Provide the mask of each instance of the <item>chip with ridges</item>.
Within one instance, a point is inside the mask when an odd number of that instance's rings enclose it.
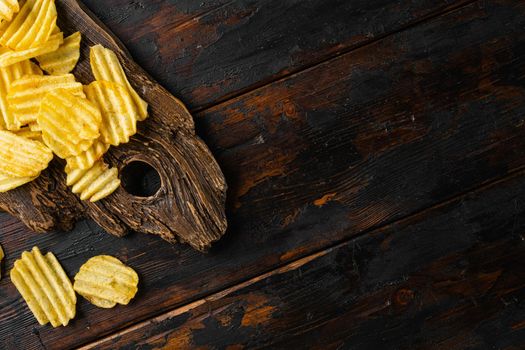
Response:
[[[104,308],[109,308],[113,307],[118,303],[123,305],[127,305],[131,299],[136,295],[139,279],[137,273],[131,268],[122,263],[121,261],[111,256],[103,255],[93,257],[81,266],[79,271],[74,278],[74,290],[95,305]]]
[[[102,116],[102,122],[100,130],[102,141],[113,146],[117,146],[121,143],[125,143],[129,142],[129,138],[137,132],[136,123],[139,116],[137,112],[131,96],[125,87],[117,83],[106,81],[95,81],[84,88],[87,98],[100,108]]]
[[[110,145],[105,143],[100,140],[96,140],[90,148],[84,152],[76,156],[66,158],[67,166],[71,169],[88,169],[92,167],[94,163],[102,157],[105,152],[109,149]]]
[[[24,50],[17,51],[10,49],[6,47],[0,47],[0,67],[5,67],[15,63],[51,52],[57,50],[60,45],[63,41],[63,32],[58,32],[60,33],[53,34],[48,41],[35,47]]]
[[[72,186],[72,192],[80,195],[80,200],[90,200],[92,203],[106,197],[115,191],[120,185],[120,180],[118,177],[118,170],[115,168],[111,168],[100,159],[95,162],[91,168],[87,169],[74,169],[66,166],[65,170],[67,175],[66,179],[66,183],[68,186]]]
[[[56,26],[57,14],[54,0],[27,0],[22,6],[20,10],[14,17],[10,23],[6,25],[0,38],[0,44],[13,50],[18,51],[25,50],[39,46],[47,42]]]
[[[12,177],[7,175],[1,174],[0,175],[0,193],[6,192],[13,189],[21,186],[32,181],[38,177]]]
[[[85,97],[82,84],[76,81],[74,75],[70,74],[56,76],[25,76],[11,83],[7,97],[9,112],[13,114],[17,121],[23,125],[36,122],[42,100],[47,94],[59,89],[80,97]]]
[[[38,176],[42,170],[46,169],[53,156],[52,151],[41,142],[27,139],[8,131],[0,131],[0,173],[13,177],[31,177]]]
[[[0,129],[19,130],[22,124],[17,120],[12,112],[8,109],[7,96],[11,83],[26,75],[42,75],[43,73],[38,66],[28,60],[25,60],[3,68],[0,68],[0,116],[1,114],[0,123]]]
[[[35,131],[31,130],[29,126],[25,126],[16,131],[12,132],[17,135],[28,139],[42,141],[41,132],[42,131]]]
[[[139,116],[139,120],[144,120],[147,116],[147,111],[148,105],[138,94],[133,88],[129,82],[121,65],[115,53],[99,44],[91,47],[90,52],[90,63],[93,74],[97,81],[110,81],[125,86],[128,90],[135,104]]]
[[[0,20],[11,21],[12,17],[16,13],[20,10],[18,0],[0,0]]]
[[[81,36],[80,32],[77,32],[65,38],[63,42],[57,50],[37,57],[36,58],[41,68],[48,73],[52,75],[58,75],[70,73],[75,68],[80,56],[80,48]]]
[[[10,273],[11,280],[26,302],[28,306],[40,324],[44,325],[50,322],[54,328],[61,325],[66,326],[70,320],[74,318],[76,313],[76,296],[71,282],[60,264],[54,255],[50,251],[44,256],[37,247],[34,247],[31,252],[24,252],[21,259],[16,260],[14,266]]]

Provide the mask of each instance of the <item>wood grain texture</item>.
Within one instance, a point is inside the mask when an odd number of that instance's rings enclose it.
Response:
[[[305,68],[403,28],[455,6],[469,2],[464,0],[394,0],[232,0],[197,1],[189,0],[158,0],[150,1],[114,0],[109,3],[93,0],[85,0],[86,5],[126,43],[136,61],[173,93],[183,98],[191,108],[202,108]]]
[[[315,259],[302,259],[237,288],[198,301],[84,348],[100,350],[105,349],[250,349],[259,348],[294,349],[458,349],[521,349],[525,347],[525,263],[522,258],[525,253],[525,172],[516,177],[473,193],[319,254]]]
[[[41,232],[57,229],[67,230],[72,228],[74,222],[83,217],[89,217],[110,233],[121,236],[132,230],[158,235],[170,242],[180,241],[189,244],[196,249],[204,251],[223,235],[226,229],[226,220],[224,210],[226,191],[224,176],[212,155],[200,138],[195,135],[192,117],[182,103],[153,81],[130,59],[122,45],[84,11],[75,0],[57,1],[57,7],[60,14],[59,26],[68,34],[80,29],[82,36],[82,57],[75,70],[76,78],[86,85],[93,80],[89,64],[89,47],[100,43],[116,52],[131,83],[149,104],[149,117],[146,122],[140,123],[138,134],[127,144],[111,148],[104,158],[109,164],[118,168],[120,173],[130,162],[141,161],[150,165],[160,174],[161,187],[153,196],[141,197],[130,194],[122,186],[110,196],[95,203],[81,202],[66,188],[63,172],[64,164],[56,161],[34,182],[0,195],[0,208],[18,217],[31,229]]]
[[[79,301],[77,317],[70,326],[59,331],[38,327],[7,279],[0,281],[0,314],[0,337],[8,348],[66,348],[79,345],[218,291],[376,227],[409,215],[523,167],[522,151],[525,142],[523,125],[525,72],[524,4],[511,1],[477,2],[439,17],[222,104],[197,115],[197,131],[211,146],[232,185],[229,192],[229,232],[206,257],[188,248],[172,246],[146,235],[133,234],[121,240],[105,234],[89,222],[82,222],[67,236],[60,232],[40,236],[28,234],[13,221],[1,229],[0,241],[6,246],[8,270],[21,251],[37,243],[43,250],[52,249],[72,277],[84,261],[95,254],[111,254],[135,268],[141,276],[140,294],[128,307],[111,310],[97,309],[83,300]],[[34,333],[20,332],[34,327]]]

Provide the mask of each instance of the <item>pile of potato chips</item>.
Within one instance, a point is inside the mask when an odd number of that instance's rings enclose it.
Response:
[[[131,86],[115,53],[99,44],[90,48],[90,64],[95,81],[86,86],[76,80],[72,73],[80,57],[81,34],[77,32],[65,38],[56,23],[57,13],[54,0],[27,0],[19,3],[14,0],[0,0],[0,192],[8,191],[36,179],[48,165],[55,155],[66,161],[67,184],[83,200],[97,201],[111,194],[120,186],[117,168],[109,168],[102,158],[109,148],[127,142],[137,132],[137,122],[146,119],[148,105]]]

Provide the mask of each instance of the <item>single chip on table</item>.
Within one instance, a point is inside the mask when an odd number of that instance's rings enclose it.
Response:
[[[90,169],[96,161],[100,159],[105,153],[109,148],[110,145],[105,143],[98,139],[92,145],[89,149],[76,156],[69,157],[66,159],[68,168],[71,169]]]
[[[10,65],[24,60],[33,58],[57,50],[63,41],[63,32],[59,32],[54,34],[50,37],[48,41],[32,48],[24,50],[16,51],[6,47],[0,47],[0,67],[5,67]]]
[[[99,159],[88,169],[74,169],[67,166],[65,170],[67,175],[66,182],[67,186],[72,186],[72,192],[76,194],[80,194],[80,199],[95,202],[110,195],[112,193],[120,186],[120,181],[117,168],[111,168],[100,159]]]
[[[60,75],[69,73],[75,68],[80,56],[80,48],[81,36],[80,32],[77,32],[65,38],[63,42],[56,51],[36,57],[37,60],[41,68],[48,73],[52,75]]]
[[[59,89],[80,97],[85,97],[82,84],[76,81],[74,75],[70,74],[56,76],[37,76],[33,75],[25,76],[12,82],[7,95],[7,99],[9,111],[19,123],[23,125],[36,122],[37,116],[43,99],[47,94]]]
[[[20,10],[18,0],[0,0],[0,20],[9,21],[11,21],[12,17],[16,13]]]
[[[28,139],[17,135],[8,131],[0,131],[0,173],[12,177],[33,177],[38,176],[40,172],[46,168],[53,157],[52,151],[41,142]]]
[[[105,48],[101,44],[90,47],[90,63],[93,75],[97,81],[110,81],[126,87],[134,102],[139,116],[139,120],[144,120],[148,116],[147,111],[148,105],[138,94],[133,88],[129,82],[121,65],[116,54],[112,50]]]
[[[54,255],[50,251],[44,256],[37,247],[34,247],[31,252],[23,252],[21,259],[16,260],[14,266],[10,273],[11,279],[17,289],[40,324],[44,325],[50,322],[53,327],[66,326],[70,320],[74,318],[76,313],[76,296],[70,280]]]
[[[38,66],[28,60],[25,60],[0,69],[0,129],[19,130],[22,124],[17,120],[11,110],[8,109],[7,95],[10,87],[13,82],[22,77],[28,75],[43,75],[43,73]]]
[[[2,33],[0,36],[0,44],[5,47],[9,48],[16,51],[21,51],[36,47],[46,43],[52,34],[56,26],[57,14],[54,0],[27,0],[22,6],[17,14],[13,17],[12,21],[6,23],[1,25]]]
[[[136,133],[137,128],[136,123],[139,117],[133,100],[127,89],[122,85],[113,82],[105,81],[95,81],[84,88],[87,98],[100,108],[102,116],[102,121],[100,130],[101,134],[101,138],[103,142],[117,147],[121,143],[125,143],[129,142],[129,138]]]
[[[93,257],[80,267],[79,271],[74,278],[74,290],[95,305],[104,308],[112,308],[118,303],[126,306],[136,293],[139,279],[137,273],[131,268],[122,263],[121,261],[111,256],[102,255]]]

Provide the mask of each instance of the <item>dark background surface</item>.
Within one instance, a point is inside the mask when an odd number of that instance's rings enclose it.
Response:
[[[142,281],[136,299],[128,306],[107,310],[95,308],[80,297],[76,318],[68,328],[39,327],[7,277],[0,282],[0,315],[16,327],[0,330],[0,338],[7,348],[35,349],[88,348],[186,348],[237,349],[257,347],[339,349],[525,349],[525,128],[525,3],[521,1],[340,0],[230,1],[154,0],[84,0],[85,4],[124,42],[137,62],[193,111],[199,135],[207,142],[225,173],[229,185],[228,202],[229,232],[206,256],[186,246],[172,246],[155,237],[136,233],[121,239],[107,235],[90,222],[81,222],[72,233],[33,234],[6,214],[0,214],[0,241],[7,252],[5,271],[23,251],[35,245],[54,252],[72,277],[84,261],[96,254],[113,254],[137,270]]]

